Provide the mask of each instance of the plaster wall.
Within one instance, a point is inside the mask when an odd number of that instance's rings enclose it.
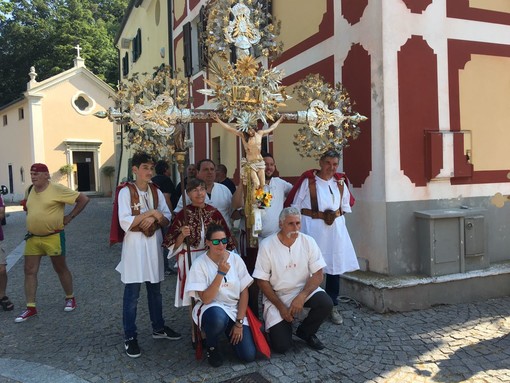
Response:
[[[473,22],[447,18],[445,12],[445,6],[443,1],[436,1],[431,4],[422,15],[412,14],[400,1],[389,1],[384,3],[383,24],[385,102],[384,107],[385,123],[384,121],[385,138],[388,148],[396,147],[399,140],[399,125],[398,86],[398,71],[396,55],[402,45],[413,35],[423,36],[427,43],[433,50],[437,57],[439,104],[439,122],[440,130],[448,131],[450,127],[448,78],[448,60],[447,39],[461,39],[494,42],[506,35],[502,42],[510,44],[509,28],[495,24],[477,24],[473,29]],[[510,184],[474,185],[452,185],[448,182],[430,182],[426,187],[416,187],[402,172],[400,168],[401,160],[399,150],[385,150],[387,202],[435,199],[446,199],[458,196],[471,197],[493,194],[498,191],[510,192]],[[473,102],[465,106],[464,113],[471,113]],[[472,82],[468,80],[464,87],[469,87]],[[506,29],[506,33],[502,33],[502,29]],[[501,117],[496,117],[499,122]]]
[[[3,110],[0,115],[6,114],[8,118],[8,125],[0,127],[0,184],[5,185],[9,188],[9,165],[12,165],[13,177],[13,190],[8,190],[15,195],[20,195],[24,192],[26,185],[31,183],[30,179],[29,170],[26,164],[30,162],[30,143],[28,105],[25,99]],[[23,120],[18,119],[18,111],[22,107],[25,115]],[[12,196],[4,197],[5,200],[11,200]],[[22,181],[22,171],[24,176]]]
[[[184,56],[184,45],[183,40],[181,35],[179,39],[175,41],[175,69],[179,72],[178,76],[182,78],[183,77],[184,69],[184,62],[182,59]]]
[[[127,77],[131,77],[135,73],[154,73],[154,68],[164,63],[168,63],[169,52],[168,37],[168,9],[166,0],[147,0],[142,3],[142,6],[133,8],[130,16],[130,20],[125,26],[117,45],[120,50],[120,58],[122,59],[127,51],[129,58],[129,73]],[[138,28],[140,29],[142,38],[142,51],[140,56],[135,63],[132,55],[133,45],[132,41],[128,49],[122,48],[121,43],[123,38],[131,40],[137,35]]]
[[[174,15],[175,19],[179,20],[180,19],[186,15],[186,11],[187,1],[185,0],[175,0],[173,1],[174,5]]]
[[[273,14],[276,19],[281,20],[281,27],[279,39],[284,42],[284,49],[290,49],[313,35],[319,32],[319,26],[326,11],[326,1],[293,0],[291,8],[287,2],[274,1],[272,6]],[[303,17],[306,17],[306,22],[304,22]]]
[[[96,141],[101,141],[100,150],[104,157],[98,165],[102,166],[107,161],[113,165],[114,139],[112,123],[106,119],[102,120],[92,116],[94,112],[106,109],[113,104],[112,100],[108,100],[106,93],[101,94],[94,89],[94,85],[87,79],[78,76],[47,91],[43,101],[44,111],[45,149],[49,160],[53,165],[57,164],[58,168],[52,170],[57,171],[59,167],[66,164],[64,139],[74,139]],[[72,107],[72,97],[83,92],[96,102],[95,109],[86,115],[81,115]]]
[[[484,9],[489,10],[509,13],[510,11],[510,4],[505,0],[469,0],[469,5],[474,8]]]
[[[509,245],[507,237],[500,232],[508,225],[501,210],[489,204],[490,197],[497,192],[510,194],[510,184],[497,182],[459,185],[452,184],[449,177],[430,181],[426,186],[418,186],[405,175],[401,168],[399,93],[398,53],[412,35],[422,36],[437,57],[439,129],[445,131],[450,131],[450,107],[448,39],[470,40],[504,44],[510,44],[508,27],[496,24],[476,23],[446,17],[445,1],[433,1],[422,14],[412,13],[402,1],[390,0],[385,2],[369,1],[360,22],[352,26],[341,18],[335,21],[335,36],[340,36],[347,41],[347,46],[359,42],[368,51],[371,60],[372,100],[370,127],[372,135],[372,171],[361,186],[352,190],[358,201],[353,210],[353,214],[347,216],[347,222],[362,268],[390,275],[402,275],[419,272],[414,211],[418,210],[466,205],[489,207],[485,217],[488,226],[487,247],[491,261],[509,259],[510,255],[505,250]],[[472,160],[476,169],[509,169],[507,150],[493,150],[508,142],[507,134],[508,116],[501,106],[508,99],[507,58],[485,56],[481,58],[475,56],[462,71],[460,85],[462,129],[473,131],[472,150],[478,156]],[[342,62],[346,54],[345,43],[339,42],[336,60]],[[447,166],[452,161],[445,152],[444,161]],[[481,82],[495,85],[480,88]],[[491,121],[489,126],[483,121]]]
[[[237,143],[238,139],[237,136],[227,131],[217,124],[213,124],[211,128],[211,139],[219,138],[220,142],[220,157],[221,161],[227,168],[228,172],[227,177],[231,178],[238,167],[237,158]],[[210,152],[209,158],[215,158],[216,154]],[[198,161],[202,158],[198,158],[196,160]]]
[[[467,143],[471,152],[471,160],[475,171],[486,170],[499,170],[510,169],[510,157],[508,153],[510,138],[509,122],[510,118],[510,109],[507,102],[510,98],[510,58],[482,55],[473,55],[460,74],[460,84],[461,126],[463,130],[471,131],[471,142]]]
[[[301,174],[304,170],[318,167],[317,162],[313,159],[301,157],[295,149],[293,144],[294,138],[294,134],[296,134],[300,126],[296,124],[281,124],[270,136],[272,143],[272,153],[279,171],[280,177],[294,177]],[[293,111],[300,110],[302,107],[298,101],[294,98],[286,101],[287,106],[281,110],[284,111]],[[292,94],[294,86],[293,84],[288,86],[287,91]]]

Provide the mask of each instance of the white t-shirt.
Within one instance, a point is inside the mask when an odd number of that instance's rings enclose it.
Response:
[[[260,242],[253,277],[259,279],[264,280],[269,282],[276,294],[283,303],[289,307],[292,301],[302,290],[312,274],[324,268],[326,264],[314,239],[306,234],[300,233],[290,248],[282,244],[276,233],[272,235]],[[264,317],[266,330],[283,320],[277,308],[264,295]],[[313,294],[319,291],[324,291],[319,287],[306,298],[307,301]]]
[[[207,308],[215,306],[221,307],[234,322],[237,318],[238,304],[241,292],[253,282],[253,278],[249,274],[243,261],[239,255],[230,251],[227,261],[230,265],[230,269],[224,277],[222,283],[216,296],[212,302],[208,304],[201,302],[198,292],[206,290],[217,276],[218,266],[205,252],[197,257],[191,267],[189,275],[186,281],[185,289],[185,293],[199,301],[195,306],[192,314],[194,322],[201,325],[201,317]],[[244,324],[248,323],[245,317]]]
[[[279,231],[279,216],[283,208],[285,198],[292,188],[292,184],[278,177],[271,178],[269,184],[265,186],[272,195],[271,207],[264,209],[262,216],[262,230],[259,234],[259,238],[263,239]]]

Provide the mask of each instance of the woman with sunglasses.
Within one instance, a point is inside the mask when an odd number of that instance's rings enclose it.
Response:
[[[239,255],[226,249],[228,241],[225,226],[212,224],[207,227],[206,238],[206,243],[208,250],[197,258],[192,265],[189,276],[186,282],[185,293],[198,300],[192,314],[194,322],[206,335],[208,361],[211,366],[218,367],[223,363],[223,357],[219,347],[219,338],[223,332],[230,341],[237,355],[242,361],[249,362],[254,361],[256,354],[256,348],[245,316],[248,302],[248,288],[254,280],[249,274],[243,261]]]
[[[163,246],[169,249],[168,258],[176,257],[178,269],[178,276],[176,284],[175,307],[187,306],[191,304],[191,300],[189,296],[184,294],[184,286],[190,267],[188,263],[187,244],[188,242],[191,255],[192,264],[197,256],[206,250],[205,241],[205,233],[206,229],[210,224],[215,223],[221,225],[226,228],[226,237],[228,238],[227,249],[234,250],[235,246],[226,222],[220,212],[212,206],[205,203],[206,193],[205,182],[198,178],[193,178],[188,180],[186,187],[186,191],[192,203],[186,206],[186,211],[188,223],[185,226],[184,213],[182,209],[175,217],[164,239]]]

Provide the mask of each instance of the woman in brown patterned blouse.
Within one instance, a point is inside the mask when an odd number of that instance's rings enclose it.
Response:
[[[175,302],[176,307],[186,306],[191,304],[189,296],[184,296],[184,287],[190,267],[188,263],[188,253],[186,241],[188,242],[192,261],[200,254],[206,251],[205,238],[205,234],[208,226],[212,223],[218,224],[225,228],[226,235],[229,240],[227,247],[228,250],[233,250],[235,246],[230,232],[228,226],[220,212],[212,206],[205,203],[206,190],[204,181],[197,178],[187,180],[186,191],[191,200],[191,204],[186,206],[186,213],[188,222],[185,226],[184,213],[184,209],[178,213],[172,223],[164,240],[163,245],[169,249],[169,258],[176,256],[178,268],[178,275],[176,287]]]

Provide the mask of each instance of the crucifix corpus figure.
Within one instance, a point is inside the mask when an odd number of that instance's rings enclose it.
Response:
[[[262,139],[264,135],[267,135],[277,128],[283,118],[283,115],[267,129],[261,129],[257,130],[251,127],[245,132],[239,130],[222,121],[216,114],[213,119],[222,126],[222,127],[240,137],[245,151],[245,157],[241,161],[241,176],[243,185],[247,185],[248,175],[251,179],[252,185],[252,190],[257,190],[265,185],[265,164],[261,152]]]

